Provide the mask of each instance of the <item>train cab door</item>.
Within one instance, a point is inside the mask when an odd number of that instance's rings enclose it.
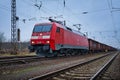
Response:
[[[56,30],[55,38],[56,50],[59,50],[62,46],[63,48],[63,36],[64,32],[63,34],[63,29],[59,27],[57,27]]]

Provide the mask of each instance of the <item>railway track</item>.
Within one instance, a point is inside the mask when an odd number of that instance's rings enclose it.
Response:
[[[50,60],[64,58],[68,57],[66,56],[54,57],[50,58],[52,57],[45,58],[45,57],[31,56],[15,56],[11,57],[0,57],[0,66],[12,65],[10,64],[14,65],[15,64],[23,64],[28,63],[33,61],[37,61]]]
[[[117,53],[115,54],[108,54],[98,58],[88,61],[81,63],[76,64],[74,65],[60,70],[54,71],[50,73],[48,73],[44,75],[39,76],[29,79],[30,80],[90,80],[88,79],[93,80],[95,80],[102,72],[108,68],[110,64],[114,59],[117,55]]]
[[[117,57],[116,57],[112,63],[108,64],[108,66],[104,68],[107,68],[105,70],[101,72],[100,76],[95,79],[100,80],[119,80],[120,78],[120,52]]]
[[[14,64],[27,63],[31,61],[38,60],[38,59],[41,60],[43,59],[43,57],[33,56],[16,56],[18,57],[15,56],[13,57],[1,57],[0,60],[0,66],[7,65]]]

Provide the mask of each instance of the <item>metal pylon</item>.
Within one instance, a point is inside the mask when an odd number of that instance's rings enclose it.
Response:
[[[11,0],[11,38],[12,50],[13,48],[12,53],[15,53],[16,55],[17,51],[17,35],[16,22],[16,0]]]

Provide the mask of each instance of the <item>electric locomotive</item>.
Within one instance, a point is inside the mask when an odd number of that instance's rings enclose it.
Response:
[[[31,43],[31,47],[30,45],[29,48],[31,51],[36,51],[36,54],[39,56],[56,56],[60,54],[65,55],[75,55],[79,53],[83,53],[87,52],[89,47],[88,42],[88,41],[87,37],[83,34],[77,31],[70,29],[72,28],[66,27],[66,26],[62,24],[62,22],[51,19],[48,19],[52,22],[46,23],[35,24],[34,29],[33,27],[33,31],[30,42]]]

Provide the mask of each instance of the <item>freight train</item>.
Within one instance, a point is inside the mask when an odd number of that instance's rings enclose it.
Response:
[[[50,20],[49,18],[50,22],[46,23],[35,24],[34,29],[33,27],[33,32],[31,37],[29,49],[31,51],[36,51],[36,54],[39,56],[44,56],[48,57],[61,55],[76,55],[85,53],[90,52],[107,51],[116,50],[116,49],[112,47],[101,43],[91,39],[89,39],[84,35],[86,34],[83,34],[77,31],[73,30],[70,28],[62,24],[62,22],[51,19]]]

